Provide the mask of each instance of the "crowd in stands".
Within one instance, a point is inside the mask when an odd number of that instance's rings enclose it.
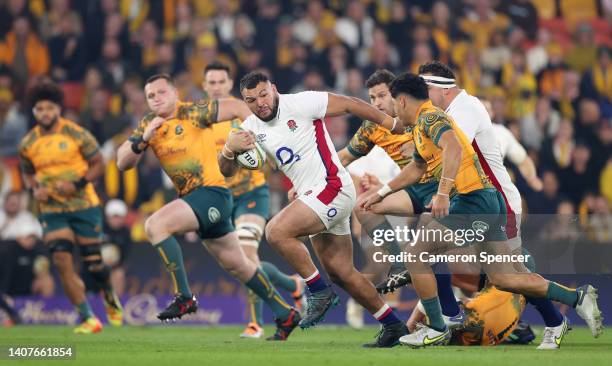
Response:
[[[106,164],[105,176],[96,185],[104,200],[116,199],[125,203],[127,211],[121,215],[134,241],[146,241],[142,226],[145,217],[176,195],[150,151],[137,168],[121,173],[114,162],[116,147],[124,141],[148,110],[142,82],[155,73],[169,73],[175,78],[182,100],[206,98],[202,88],[204,66],[216,60],[229,64],[235,81],[253,69],[267,70],[282,93],[310,90],[326,90],[368,99],[364,81],[376,69],[385,68],[394,72],[415,71],[424,63],[436,59],[452,66],[462,87],[470,93],[491,101],[493,122],[506,125],[523,144],[534,161],[545,188],[536,193],[515,173],[516,181],[525,199],[526,212],[540,214],[600,214],[603,226],[612,231],[610,210],[612,202],[612,2],[604,0],[421,0],[409,1],[387,0],[242,0],[0,0],[0,204],[0,236],[4,240],[17,240],[20,251],[34,251],[32,243],[23,243],[23,236],[41,238],[33,214],[35,208],[23,191],[18,162],[18,142],[35,123],[26,99],[28,87],[49,79],[60,84],[65,95],[63,115],[89,129],[100,143]],[[344,147],[362,122],[351,117],[328,119],[327,126],[337,149]],[[277,173],[270,172],[272,214],[286,203],[287,181]],[[35,276],[44,281],[45,264],[39,263]],[[14,233],[16,220],[23,224],[22,232]],[[38,256],[31,254],[33,264]]]

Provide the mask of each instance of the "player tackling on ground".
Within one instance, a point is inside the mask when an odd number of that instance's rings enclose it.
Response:
[[[298,238],[309,234],[316,253],[331,279],[343,288],[382,324],[382,329],[375,342],[363,346],[372,347],[391,347],[397,344],[400,336],[407,334],[407,329],[389,306],[385,304],[373,286],[353,265],[349,219],[355,203],[355,188],[349,174],[341,165],[323,121],[325,117],[351,113],[363,119],[382,124],[391,130],[395,129],[394,119],[361,100],[325,92],[305,92],[294,94],[279,94],[275,87],[263,73],[253,71],[242,78],[240,88],[244,100],[254,114],[243,121],[242,128],[251,132],[245,142],[244,133],[232,133],[220,158],[222,172],[227,176],[234,175],[238,168],[233,155],[252,148],[255,139],[279,168],[292,182],[298,197],[271,220],[266,227],[266,239],[305,280],[311,294],[308,298],[304,317],[300,323],[301,328],[308,328],[320,322],[327,311],[338,303],[339,298],[319,273],[306,247]]]
[[[245,256],[231,221],[232,197],[217,163],[217,153],[210,125],[219,121],[244,118],[251,112],[242,101],[236,99],[208,100],[197,102],[181,102],[172,80],[169,75],[159,74],[148,79],[145,86],[145,93],[151,113],[145,116],[128,141],[124,142],[118,150],[117,165],[122,170],[134,167],[142,157],[142,153],[150,146],[178,191],[179,198],[169,202],[147,219],[145,229],[149,240],[158,251],[171,277],[176,295],[173,302],[157,316],[161,320],[173,319],[197,311],[197,302],[189,287],[180,246],[174,235],[190,231],[197,231],[206,248],[225,269],[263,299],[276,316],[277,332],[268,340],[285,340],[301,319],[300,314],[286,303],[265,274]]]

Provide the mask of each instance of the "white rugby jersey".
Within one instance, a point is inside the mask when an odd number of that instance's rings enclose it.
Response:
[[[453,100],[445,111],[450,115],[472,143],[472,145],[478,156],[483,169],[490,179],[493,184],[503,195],[509,213],[520,214],[522,211],[520,194],[518,190],[511,180],[506,168],[503,163],[503,158],[501,150],[501,146],[498,140],[489,115],[485,107],[478,98],[470,95],[463,89]]]
[[[266,122],[259,119],[256,115],[252,114],[242,123],[241,127],[254,133],[257,141],[265,151],[269,159],[274,159],[276,166],[290,179],[298,194],[303,194],[324,184],[325,188],[317,196],[321,202],[327,205],[334,199],[343,187],[354,184],[349,174],[341,164],[323,120],[327,109],[328,93],[324,92],[307,91],[295,94],[280,94],[277,115],[273,120]]]

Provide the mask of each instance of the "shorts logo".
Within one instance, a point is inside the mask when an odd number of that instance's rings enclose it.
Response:
[[[295,121],[293,120],[289,120],[287,123],[287,125],[291,131],[291,132],[295,132],[295,131],[297,128],[298,127]]]
[[[482,221],[477,220],[472,223],[472,227],[473,229],[478,231],[487,232],[489,229],[489,225],[486,223]]]
[[[180,135],[182,134],[184,130],[182,126],[181,125],[177,125],[175,129],[175,133],[176,135]]]
[[[220,212],[219,211],[216,207],[210,207],[208,211],[208,218],[211,223],[216,223],[220,220],[221,216]]]
[[[311,194],[312,192],[312,190],[309,190],[303,194],[306,196],[307,196]]]
[[[251,209],[255,207],[256,207],[256,201],[251,201],[247,203],[247,208]]]
[[[327,213],[327,216],[331,218],[335,217],[337,214],[337,209],[333,208],[330,208]]]

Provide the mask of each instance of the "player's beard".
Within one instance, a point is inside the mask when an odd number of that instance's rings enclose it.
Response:
[[[269,116],[264,118],[259,116],[257,117],[260,118],[262,121],[267,122],[268,122],[276,118],[278,112],[279,102],[279,97],[277,94],[274,98],[273,106],[271,112]]]
[[[48,131],[52,130],[58,121],[59,120],[59,116],[57,114],[56,116],[52,118],[51,122],[47,125],[40,123],[39,124],[44,131]]]

